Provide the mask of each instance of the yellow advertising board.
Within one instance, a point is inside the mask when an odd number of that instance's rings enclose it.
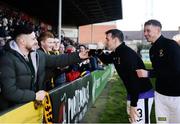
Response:
[[[38,107],[36,110],[34,107],[34,102],[29,102],[31,103],[28,103],[20,107],[9,112],[5,114],[0,116],[0,123],[42,123],[43,117],[43,107]]]

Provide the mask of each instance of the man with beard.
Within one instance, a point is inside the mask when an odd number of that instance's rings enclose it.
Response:
[[[1,87],[0,98],[0,110],[3,110],[11,106],[16,104],[25,103],[36,100],[41,101],[45,98],[46,92],[44,91],[45,85],[44,81],[46,69],[49,68],[64,67],[71,64],[79,62],[83,59],[84,59],[88,58],[88,54],[87,51],[78,53],[74,53],[67,55],[49,55],[39,50],[36,51],[37,46],[38,42],[37,42],[35,34],[32,27],[31,27],[27,25],[22,26],[20,25],[15,28],[15,30],[13,36],[13,40],[11,41],[7,44],[5,53],[0,59],[0,83]]]

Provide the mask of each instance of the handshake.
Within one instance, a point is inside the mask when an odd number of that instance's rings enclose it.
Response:
[[[97,56],[102,54],[103,53],[103,49],[90,49],[88,53],[89,58],[91,56]]]
[[[97,56],[102,54],[104,49],[105,49],[105,44],[103,42],[99,42],[98,41],[97,46],[96,48],[91,48],[89,47],[88,57],[89,56]]]

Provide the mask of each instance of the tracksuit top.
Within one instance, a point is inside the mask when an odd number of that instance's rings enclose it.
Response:
[[[161,35],[152,46],[150,50],[150,57],[152,64],[153,70],[150,70],[150,77],[156,77],[156,91],[161,94],[169,96],[180,96],[180,46],[174,41],[166,38]]]
[[[112,52],[109,54],[104,53],[98,56],[104,63],[112,63],[114,64],[118,74],[121,78],[126,88],[128,95],[129,97],[130,95],[131,106],[137,106],[137,102],[140,97],[140,94],[144,93],[151,90],[152,88],[149,78],[138,78],[136,71],[138,69],[145,69],[144,63],[143,62],[136,52],[127,46],[126,46],[124,42],[116,48],[114,52]],[[153,95],[152,93],[151,95]]]

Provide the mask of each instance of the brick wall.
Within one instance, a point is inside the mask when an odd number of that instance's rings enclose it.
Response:
[[[105,33],[107,30],[116,28],[116,25],[114,24],[110,25],[92,25],[80,26],[79,29],[79,43],[81,44],[96,43],[100,41],[102,42],[105,41]]]

